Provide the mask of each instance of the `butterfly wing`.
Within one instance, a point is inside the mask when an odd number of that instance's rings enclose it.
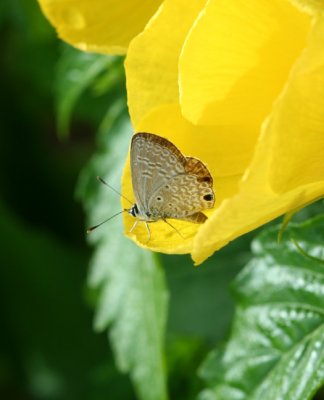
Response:
[[[150,133],[141,132],[134,135],[132,141],[130,154],[132,182],[134,193],[138,207],[142,213],[147,211],[149,206],[149,201],[153,193],[175,176],[185,173],[186,159],[176,147],[166,139]]]
[[[187,173],[178,175],[173,177],[153,193],[149,201],[148,212],[154,216],[160,216],[161,220],[169,218],[187,220],[194,222],[201,223],[205,221],[206,217],[200,211],[214,207],[215,198],[212,186],[212,179],[206,179],[210,174],[196,175]],[[202,164],[199,160],[195,159]],[[204,165],[203,166],[208,171]]]

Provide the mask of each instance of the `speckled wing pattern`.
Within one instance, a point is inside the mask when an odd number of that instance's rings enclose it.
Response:
[[[153,220],[164,219],[168,218],[186,220],[197,223],[202,223],[208,218],[200,211],[213,207],[215,201],[213,189],[213,180],[206,166],[198,159],[191,157],[185,157],[169,140],[153,134],[144,132],[133,135],[131,147],[131,169],[133,189],[137,204],[141,214],[151,216]]]

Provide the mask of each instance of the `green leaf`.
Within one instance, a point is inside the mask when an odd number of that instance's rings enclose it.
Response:
[[[110,327],[109,333],[119,369],[123,372],[130,372],[139,400],[167,400],[164,358],[164,336],[167,313],[168,294],[165,286],[164,273],[153,254],[138,247],[123,236],[122,216],[117,216],[90,234],[89,239],[96,248],[92,260],[89,281],[90,286],[99,290],[95,326],[99,331]],[[132,130],[128,118],[116,104],[113,117],[109,112],[103,124],[99,140],[101,152],[95,156],[80,179],[80,188],[90,220],[90,225],[94,225],[121,210],[120,201],[115,193],[95,180],[96,175],[101,175],[115,190],[120,190],[120,179],[126,158]]]
[[[117,72],[116,67],[119,63],[120,58],[111,56],[93,54],[81,52],[71,47],[65,46],[56,70],[56,83],[55,81],[56,95],[57,121],[58,129],[61,138],[66,138],[68,134],[71,114],[78,100],[86,89],[93,85],[95,86],[95,92],[99,94],[97,87],[100,84],[96,82],[97,78],[101,82],[103,78],[101,75],[107,71],[106,76],[114,76],[114,81],[109,80],[110,86],[105,85],[104,90],[106,92],[110,89],[114,82],[118,82]]]
[[[324,381],[324,269],[321,261],[324,257],[324,214],[302,224],[292,224],[286,228],[281,244],[276,243],[278,228],[271,228],[262,233],[252,244],[254,257],[235,280],[234,291],[238,305],[230,339],[223,349],[218,349],[209,355],[201,368],[200,373],[210,387],[199,395],[199,400],[241,400],[245,399],[266,400],[280,399],[291,400],[305,400],[311,398]],[[300,252],[291,239],[295,240],[305,253]]]

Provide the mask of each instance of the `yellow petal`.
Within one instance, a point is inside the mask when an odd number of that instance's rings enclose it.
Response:
[[[324,14],[324,0],[290,0],[293,4],[300,8],[302,11],[307,12],[310,14]]]
[[[276,105],[276,113],[272,116],[270,129],[275,133],[272,146],[275,150],[272,154],[269,171],[269,182],[273,191],[279,194],[307,184],[322,180],[324,172],[324,24],[319,21],[317,22],[314,28],[307,48],[294,68],[293,77],[286,91]]]
[[[44,13],[56,29],[60,38],[80,49],[86,51],[115,54],[121,54],[125,53],[132,38],[142,31],[149,20],[161,4],[162,0],[93,0],[89,1],[71,0],[38,0]]]
[[[273,102],[280,92],[288,76],[291,65],[304,47],[310,24],[310,18],[288,2],[280,0],[210,0],[191,31],[186,40],[179,63],[180,77],[181,107],[185,117],[194,123],[207,124],[222,123],[230,120],[238,124],[260,124],[269,113]]]
[[[144,131],[154,133],[166,138],[176,145],[185,156],[193,156],[198,158],[206,164],[214,179],[214,187],[216,194],[216,209],[225,199],[233,197],[238,190],[238,183],[252,156],[255,142],[258,132],[258,127],[244,128],[230,125],[217,127],[206,127],[194,126],[182,117],[179,105],[166,105],[156,109],[142,121],[138,127],[140,131]],[[148,236],[144,223],[139,223],[131,234],[129,232],[135,221],[133,217],[126,214],[124,218],[126,235],[142,246],[150,249],[167,253],[186,253],[191,251],[193,237],[201,227],[201,225],[175,220],[169,220],[181,233],[185,239],[163,221],[150,224],[151,238],[148,243]],[[129,159],[124,170],[122,190],[125,196],[134,201],[129,164]],[[212,214],[213,210],[204,211],[208,216]],[[126,203],[122,206],[129,207]]]
[[[308,47],[296,64],[291,74],[288,84],[274,107],[273,111],[268,120],[263,127],[263,131],[250,166],[242,181],[239,193],[234,197],[223,202],[220,206],[201,228],[194,240],[192,255],[198,265],[215,251],[237,237],[287,212],[310,202],[324,195],[324,50],[324,19],[317,21],[311,33]]]
[[[139,122],[156,107],[164,104],[173,103],[178,103],[179,94],[178,87],[178,61],[183,42],[191,26],[200,10],[204,5],[206,0],[197,0],[193,1],[183,0],[166,0],[143,32],[133,40],[129,48],[125,64],[127,80],[128,104],[131,117],[133,124],[136,128]]]

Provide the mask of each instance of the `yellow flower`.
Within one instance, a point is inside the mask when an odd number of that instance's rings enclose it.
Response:
[[[171,140],[185,155],[197,157],[206,163],[213,176],[217,202],[214,209],[206,212],[209,218],[202,226],[180,221],[172,221],[173,225],[182,232],[184,239],[162,221],[151,225],[152,239],[147,243],[147,231],[140,223],[129,236],[142,246],[168,253],[191,253],[196,263],[200,263],[226,243],[280,215],[308,203],[324,194],[324,16],[321,7],[321,0],[309,0],[313,15],[304,13],[293,3],[300,2],[304,5],[308,0],[198,0],[189,2],[185,0],[165,0],[141,33],[131,41],[127,51],[126,70],[129,111],[135,130],[155,133]],[[128,198],[133,196],[130,175],[129,162],[126,163],[123,179],[123,191]],[[128,214],[125,218],[125,228],[128,233],[134,221]],[[92,45],[96,42],[92,36]]]
[[[124,54],[127,50],[130,40],[135,36],[142,31],[145,25],[155,12],[163,0],[91,0],[86,1],[74,0],[38,0],[43,12],[54,26],[57,30],[59,36],[72,45],[84,51],[115,54]]]

